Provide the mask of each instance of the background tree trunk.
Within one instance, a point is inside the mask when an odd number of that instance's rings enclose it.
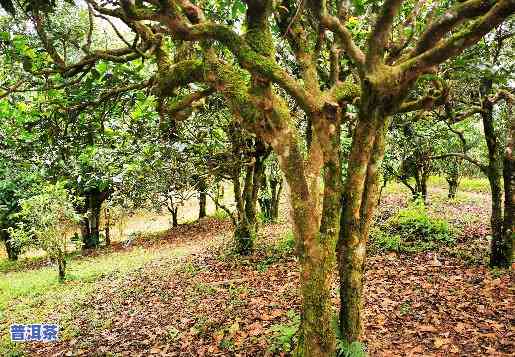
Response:
[[[110,232],[110,215],[109,208],[106,206],[104,210],[105,222],[105,226],[104,230],[105,234],[105,240],[106,246],[110,246],[111,245]]]
[[[271,210],[270,214],[271,222],[277,222],[279,217],[279,208],[280,200],[282,189],[283,181],[281,177],[278,181],[274,179],[270,181],[271,191]]]
[[[201,219],[207,216],[207,195],[206,191],[207,189],[207,185],[204,179],[200,177],[199,182],[198,192],[199,206],[199,213],[198,218]]]
[[[450,176],[446,179],[448,183],[449,187],[448,194],[448,198],[450,199],[454,199],[456,196],[457,191],[459,183],[457,177],[453,175],[454,176]]]
[[[172,217],[172,227],[177,227],[178,225],[178,207],[174,207],[171,211]]]
[[[503,174],[505,199],[503,237],[505,251],[503,255],[507,258],[508,266],[513,264],[515,244],[515,180],[515,161],[513,154],[515,147],[515,117],[512,106],[510,107],[509,118],[509,122],[507,126],[507,134],[506,147],[504,157]]]
[[[19,254],[19,250],[12,245],[9,234],[7,231],[2,229],[1,231],[0,229],[0,240],[3,240],[4,242],[8,260],[12,261],[16,261],[18,258]]]

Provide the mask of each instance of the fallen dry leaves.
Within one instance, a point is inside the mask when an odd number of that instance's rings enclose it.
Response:
[[[74,321],[67,323],[77,328],[76,336],[52,345],[29,345],[28,352],[32,355],[50,356],[119,354],[125,356],[267,356],[271,325],[288,322],[287,311],[299,309],[297,264],[293,258],[287,257],[272,263],[265,269],[259,269],[259,262],[266,258],[261,251],[249,258],[220,257],[220,245],[210,243],[222,234],[230,235],[230,227],[225,223],[207,220],[198,225],[172,233],[165,241],[202,247],[183,258],[159,259],[119,279],[98,281],[98,291],[86,301],[80,302]],[[484,266],[468,266],[444,255],[436,257],[432,252],[415,255],[382,254],[370,257],[367,263],[365,294],[366,345],[371,356],[511,356],[515,353],[514,298],[513,278],[506,274],[495,276]],[[288,225],[274,225],[265,228],[265,236],[271,239],[287,229]],[[338,303],[335,286],[335,309]],[[141,243],[158,245],[162,242]]]

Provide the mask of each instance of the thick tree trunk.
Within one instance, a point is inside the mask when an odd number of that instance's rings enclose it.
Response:
[[[363,332],[362,318],[363,314],[363,287],[364,269],[366,254],[366,245],[374,211],[377,205],[379,173],[379,168],[384,155],[384,149],[385,129],[388,119],[383,113],[380,107],[371,104],[368,110],[362,110],[355,132],[349,160],[348,174],[343,199],[340,235],[338,246],[338,257],[340,281],[340,328],[342,335],[348,342],[359,341]]]

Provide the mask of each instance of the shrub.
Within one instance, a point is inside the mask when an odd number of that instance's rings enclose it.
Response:
[[[15,245],[21,249],[27,249],[30,247],[35,247],[43,249],[47,253],[49,257],[58,267],[60,281],[64,280],[66,264],[66,257],[68,245],[71,241],[68,235],[73,235],[73,230],[80,220],[80,216],[75,212],[72,198],[61,183],[44,187],[41,193],[24,200],[21,203],[21,211],[15,215],[22,221],[14,228],[10,228],[9,231]]]
[[[407,252],[416,252],[428,250],[432,250],[442,245],[450,245],[454,244],[454,238],[448,224],[445,220],[429,216],[425,206],[421,201],[417,201],[406,208],[400,210],[395,216],[391,217],[381,229],[373,231],[371,235],[371,242],[374,247],[380,250],[386,251]]]
[[[280,240],[278,241],[276,245],[276,252],[282,255],[288,255],[293,253],[295,249],[295,240],[294,233],[290,230],[289,230],[281,236]]]

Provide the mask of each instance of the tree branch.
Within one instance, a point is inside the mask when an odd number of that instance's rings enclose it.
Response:
[[[475,44],[485,35],[515,12],[515,0],[499,0],[495,4],[486,14],[482,16],[460,32],[456,33],[440,44],[430,47],[435,42],[435,38],[431,37],[424,40],[424,44],[419,46],[422,49],[428,47],[426,51],[400,64],[401,68],[406,74],[408,78],[414,78],[419,73],[426,71],[430,68],[439,64],[460,53],[465,49]],[[464,3],[466,4],[476,3],[477,0]],[[455,28],[456,22],[454,21],[451,28]],[[436,36],[436,42],[441,37]],[[449,25],[443,26],[446,29]],[[436,29],[440,29],[437,25]],[[484,0],[485,1],[491,3],[490,1]]]
[[[326,14],[322,14],[320,18],[321,25],[326,28],[333,32],[337,36],[341,43],[342,48],[352,61],[360,68],[364,65],[365,61],[365,55],[357,45],[353,42],[352,36],[350,32],[345,26],[337,17]]]
[[[367,67],[371,68],[377,65],[381,61],[383,57],[387,39],[390,33],[394,19],[398,12],[404,0],[385,0],[383,6],[368,40],[366,62]]]
[[[448,153],[443,155],[431,156],[427,158],[430,159],[443,159],[449,157],[458,157],[468,161],[473,164],[477,166],[485,175],[489,168],[485,165],[465,154],[461,153]]]

